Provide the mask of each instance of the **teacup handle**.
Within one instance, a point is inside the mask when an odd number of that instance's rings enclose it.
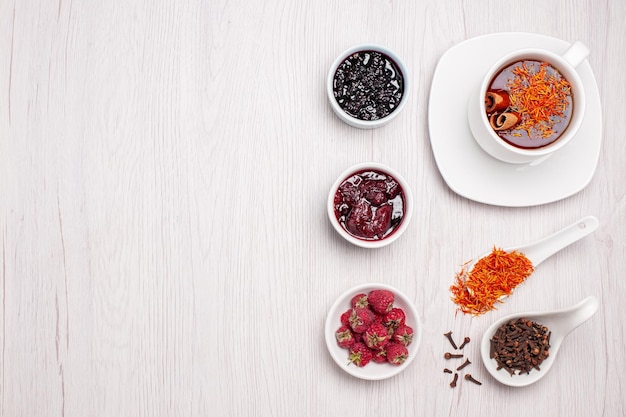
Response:
[[[589,54],[590,50],[580,41],[577,41],[569,47],[561,57],[571,65],[575,68],[583,62]]]

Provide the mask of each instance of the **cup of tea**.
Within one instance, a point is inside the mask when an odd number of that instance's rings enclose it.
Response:
[[[576,41],[562,55],[538,48],[520,49],[507,54],[496,61],[486,73],[479,87],[471,96],[468,111],[469,124],[473,136],[482,149],[494,158],[510,163],[539,163],[569,143],[575,136],[583,121],[585,110],[585,93],[583,84],[576,69],[589,54],[589,50],[583,43]]]

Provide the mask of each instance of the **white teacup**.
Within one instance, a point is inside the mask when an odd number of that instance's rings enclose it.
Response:
[[[561,55],[545,50],[536,48],[516,50],[504,56],[494,63],[485,75],[479,88],[471,95],[468,110],[469,123],[473,136],[482,149],[493,157],[502,161],[510,163],[539,163],[569,143],[577,132],[583,120],[585,111],[585,94],[583,84],[576,69],[585,59],[589,53],[589,49],[583,44],[577,41]],[[524,60],[546,62],[559,71],[565,80],[570,83],[573,102],[572,114],[568,126],[555,141],[548,145],[536,148],[524,148],[513,146],[500,137],[493,129],[487,116],[485,100],[485,96],[493,79],[501,70],[514,63]]]

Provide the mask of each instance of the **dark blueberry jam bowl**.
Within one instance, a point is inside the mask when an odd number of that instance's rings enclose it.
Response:
[[[392,51],[386,47],[374,44],[361,44],[349,48],[337,57],[330,69],[327,80],[327,92],[330,104],[334,112],[341,120],[350,125],[358,128],[369,129],[381,127],[397,117],[407,102],[410,84],[407,70],[402,60]]]
[[[408,184],[401,175],[389,167],[379,163],[367,162],[352,166],[341,174],[332,186],[328,195],[327,208],[329,219],[335,230],[347,241],[357,246],[365,248],[378,248],[386,246],[398,239],[408,227],[412,216],[413,206],[413,196]]]

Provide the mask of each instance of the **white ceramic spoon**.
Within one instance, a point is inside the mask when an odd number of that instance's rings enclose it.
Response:
[[[535,267],[548,258],[562,249],[590,234],[598,228],[599,224],[598,219],[593,216],[587,216],[572,224],[540,240],[514,248],[504,249],[507,252],[515,250],[524,254],[532,263]]]
[[[537,381],[546,375],[556,359],[560,346],[567,335],[594,315],[599,306],[598,300],[593,296],[589,296],[579,303],[569,308],[561,310],[541,312],[529,312],[510,315],[502,318],[491,325],[484,334],[481,341],[481,356],[485,367],[494,378],[503,384],[515,387],[521,387],[529,385]],[[511,375],[504,369],[497,370],[498,365],[495,359],[490,359],[490,340],[500,326],[508,321],[522,317],[534,321],[545,326],[551,331],[549,355],[542,363],[539,370],[533,369],[528,373]]]
[[[531,262],[534,268],[548,258],[562,249],[590,234],[598,228],[599,223],[597,218],[593,216],[587,216],[572,224],[544,238],[531,243],[509,248],[503,248],[505,252],[517,251],[525,255]],[[470,272],[477,260],[466,265],[466,271]],[[487,252],[483,257],[489,255]]]

